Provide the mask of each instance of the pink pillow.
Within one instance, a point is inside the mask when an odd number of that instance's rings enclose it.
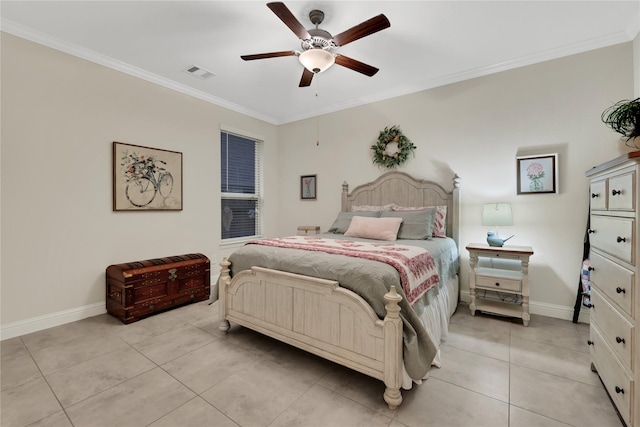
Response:
[[[446,237],[446,222],[447,206],[436,206],[436,212],[432,236],[435,237]],[[405,207],[395,206],[391,209],[394,211],[403,211],[424,210],[432,207]]]
[[[391,241],[397,240],[397,235],[403,218],[397,217],[391,217],[381,218],[354,216],[352,219],[348,229],[344,235],[350,237],[355,237],[380,240]]]

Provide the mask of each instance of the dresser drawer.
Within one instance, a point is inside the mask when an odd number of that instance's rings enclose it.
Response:
[[[591,292],[591,301],[592,305],[590,314],[592,323],[596,325],[613,351],[618,357],[623,366],[632,371],[632,360],[631,356],[634,345],[633,339],[634,327],[609,303],[604,299],[596,287],[592,287]]]
[[[611,302],[631,317],[635,318],[633,303],[635,296],[635,288],[634,284],[635,276],[634,272],[627,269],[592,251],[590,258],[592,270],[590,276],[592,284],[596,285]]]
[[[610,254],[630,264],[634,264],[633,240],[635,225],[635,220],[628,218],[622,218],[607,216],[590,215],[590,242],[592,246]]]
[[[607,187],[607,179],[603,179],[595,182],[595,180],[590,183],[590,205],[592,210],[607,210],[607,200],[608,196]]]
[[[609,178],[608,187],[608,210],[615,211],[634,211],[635,201],[635,191],[634,187],[635,183],[635,172],[629,172],[627,173]]]
[[[631,413],[632,409],[631,404],[634,400],[633,380],[620,364],[607,345],[596,325],[592,324],[590,330],[590,342],[591,340],[590,352],[593,362],[608,392],[615,404],[621,416],[627,425],[630,425]]]

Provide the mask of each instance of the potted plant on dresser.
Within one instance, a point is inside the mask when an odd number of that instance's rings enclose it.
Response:
[[[608,108],[603,112],[601,118],[604,123],[614,131],[624,136],[620,139],[625,139],[627,145],[635,148],[639,148],[635,142],[635,138],[640,136],[640,97],[633,100],[622,100]]]

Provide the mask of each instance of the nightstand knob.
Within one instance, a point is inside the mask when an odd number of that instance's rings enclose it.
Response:
[[[621,343],[623,344],[625,343],[625,339],[620,337],[616,336],[616,341],[617,343]]]
[[[620,287],[617,287],[616,290],[617,293],[626,293],[625,289]]]
[[[495,286],[500,286],[500,284],[501,283],[497,282],[496,281]]]
[[[616,386],[615,389],[616,393],[620,394],[624,394],[624,389],[619,387],[620,386]]]
[[[594,341],[590,340],[588,340],[587,343],[589,345],[594,345]]]
[[[612,190],[612,194],[613,196],[618,195],[622,194],[621,193],[621,190],[614,190],[616,189]]]
[[[588,233],[591,234],[597,232],[593,229],[588,229]]]
[[[599,193],[592,193],[591,196],[592,198],[596,198],[599,197]]]
[[[618,236],[617,239],[617,241],[618,243],[622,242],[626,242],[626,238]]]

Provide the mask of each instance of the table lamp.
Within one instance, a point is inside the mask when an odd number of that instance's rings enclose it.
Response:
[[[513,225],[513,218],[510,204],[506,203],[493,203],[489,204],[484,204],[482,210],[482,225],[489,226],[495,226],[497,231],[487,231],[487,241],[490,246],[502,247],[504,243],[514,235],[512,235],[504,239],[499,237],[498,232],[498,226],[506,226]]]

